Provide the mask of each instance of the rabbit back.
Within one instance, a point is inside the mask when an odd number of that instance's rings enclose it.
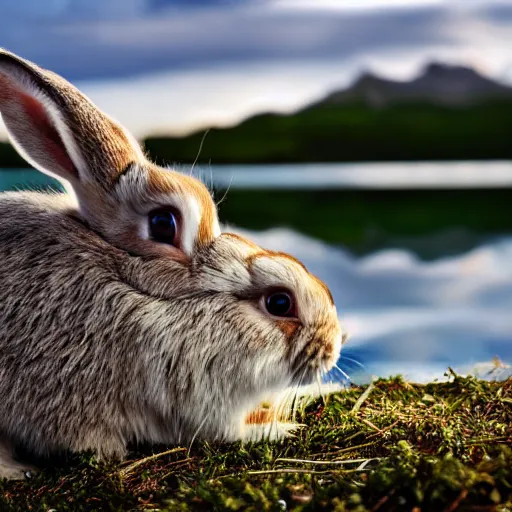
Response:
[[[134,357],[134,346],[129,343],[137,337],[130,316],[136,308],[144,307],[144,296],[129,289],[119,280],[117,267],[122,253],[92,234],[72,213],[72,203],[65,195],[55,196],[32,193],[9,193],[0,198],[0,288],[2,295],[0,310],[0,434],[41,454],[67,447],[78,450],[89,449],[106,456],[123,455],[128,435],[132,437],[135,423],[143,421],[137,415],[137,394],[131,395],[130,383],[136,381],[144,388],[146,376],[141,358]],[[116,310],[116,321],[112,322],[112,310]]]

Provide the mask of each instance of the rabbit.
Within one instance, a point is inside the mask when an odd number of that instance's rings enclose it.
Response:
[[[207,189],[198,180],[150,164],[131,136],[64,80],[5,51],[0,51],[0,111],[17,150],[37,168],[70,183],[69,193],[7,192],[0,196],[0,478],[20,478],[31,468],[15,459],[16,446],[42,456],[65,450],[94,452],[100,459],[124,458],[129,442],[179,444],[199,439],[229,442],[279,439],[290,434],[298,425],[288,420],[287,403],[277,400],[331,368],[338,358],[345,337],[329,289],[290,255],[265,250],[243,237],[220,231],[216,208]],[[270,407],[261,407],[270,398]]]
[[[22,157],[34,167],[60,180],[67,191],[66,198],[60,197],[55,201],[67,201],[69,210],[74,212],[111,244],[137,255],[150,257],[166,255],[175,259],[189,258],[197,244],[207,244],[220,233],[216,206],[208,190],[202,182],[190,176],[156,166],[147,160],[140,146],[127,130],[98,109],[89,99],[63,78],[7,51],[0,48],[0,111],[11,141]]]
[[[94,452],[99,458],[118,459],[125,456],[129,442],[180,444],[198,439],[228,442],[279,439],[290,434],[297,427],[259,406],[269,397],[312,381],[321,373],[330,370],[338,358],[344,336],[329,289],[290,255],[265,250],[238,235],[223,232],[208,244],[201,245],[187,262],[163,256],[149,260],[113,246],[88,227],[80,217],[69,214],[67,201],[36,193],[7,192],[0,196],[0,373],[0,478],[22,478],[28,467],[14,460],[16,446],[22,446],[31,453],[44,456],[64,450]]]

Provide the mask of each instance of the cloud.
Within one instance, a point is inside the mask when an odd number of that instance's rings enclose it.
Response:
[[[330,89],[346,85],[361,71],[369,68],[386,75],[401,78],[411,77],[428,60],[444,60],[477,66],[492,76],[512,79],[512,59],[508,50],[512,41],[512,7],[510,3],[440,2],[433,0],[410,0],[407,7],[396,5],[396,0],[358,0],[365,8],[353,9],[354,2],[330,2],[326,0],[253,0],[242,3],[228,0],[48,0],[43,7],[39,0],[19,0],[5,3],[0,0],[0,44],[64,76],[86,90],[103,108],[126,124],[139,135],[191,130],[213,123],[223,125],[235,122],[262,109],[285,111],[298,107]],[[309,9],[308,5],[323,5],[323,9]],[[152,99],[147,98],[147,90],[152,90]]]
[[[438,6],[443,4],[443,0],[345,0],[341,2],[337,0],[271,0],[269,4],[278,9],[299,10],[310,10],[315,11],[319,10],[338,11],[377,9],[404,8],[408,9],[425,6]]]
[[[162,71],[262,62],[349,59],[359,54],[371,51],[389,54],[406,49],[434,47],[456,43],[456,32],[462,22],[479,18],[478,14],[469,15],[462,19],[460,15],[435,4],[421,7],[423,2],[415,2],[416,8],[390,9],[368,9],[355,13],[341,9],[307,12],[299,8],[277,9],[272,2],[252,2],[226,7],[226,2],[193,2],[203,7],[183,9],[180,2],[137,0],[113,0],[102,2],[91,0],[51,0],[46,22],[41,24],[42,10],[34,0],[20,0],[16,18],[1,14],[6,4],[0,4],[1,44],[74,80],[115,78]],[[492,30],[492,21],[488,17],[485,28]]]
[[[276,229],[263,232],[243,233],[264,247],[289,252],[303,261],[310,271],[325,281],[332,291],[341,319],[345,324],[351,337],[343,354],[364,364],[366,377],[373,375],[386,376],[401,373],[414,380],[428,380],[442,377],[448,366],[464,371],[481,362],[491,361],[496,355],[507,363],[512,363],[512,317],[509,312],[512,305],[512,238],[505,238],[491,242],[467,253],[430,262],[422,262],[409,252],[402,250],[387,250],[362,258],[355,258],[340,248],[335,248],[285,229]],[[358,369],[342,359],[341,366],[351,374]]]

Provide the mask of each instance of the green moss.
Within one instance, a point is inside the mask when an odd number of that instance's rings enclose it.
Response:
[[[0,482],[0,510],[47,510],[232,510],[277,511],[286,509],[299,511],[320,510],[355,511],[400,510],[445,511],[464,510],[504,511],[512,507],[512,379],[502,383],[488,382],[451,375],[449,382],[423,386],[407,384],[399,378],[377,381],[361,402],[363,389],[356,387],[310,404],[300,414],[299,420],[306,425],[293,438],[277,443],[220,445],[205,443],[163,451],[140,450],[132,452],[128,463],[102,464],[87,456],[70,456],[64,460],[47,461],[42,473],[25,482]]]

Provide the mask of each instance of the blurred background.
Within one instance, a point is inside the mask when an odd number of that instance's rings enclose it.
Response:
[[[464,372],[475,368],[482,373],[512,360],[512,1],[444,0],[39,0],[0,0],[0,45],[64,76],[137,136],[155,161],[200,176],[214,191],[223,222],[269,248],[287,251],[298,257],[331,287],[342,319],[352,336],[340,361],[341,368],[356,378],[400,373],[417,382],[442,377],[448,366]],[[0,189],[59,187],[53,181],[26,166],[8,143],[4,126],[0,122]]]

